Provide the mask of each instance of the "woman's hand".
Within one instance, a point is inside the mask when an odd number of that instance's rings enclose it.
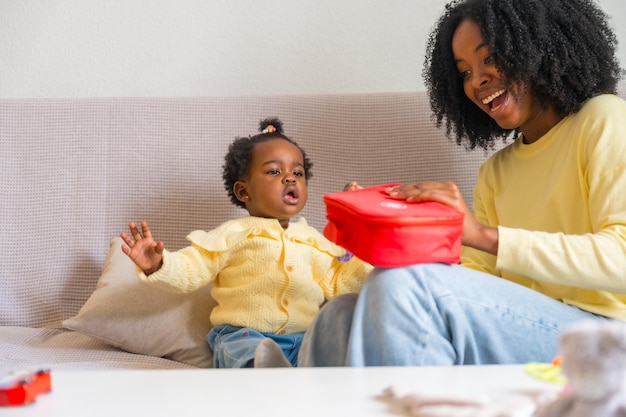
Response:
[[[454,182],[420,182],[422,183],[406,184],[390,188],[385,191],[393,198],[403,200],[408,202],[435,201],[446,205],[465,214],[463,226],[462,241],[463,245],[475,248],[496,255],[498,246],[498,233],[497,228],[488,227],[483,225],[477,221],[468,207],[460,191]]]
[[[132,238],[123,231],[120,235],[125,243],[122,247],[122,251],[140,268],[148,275],[157,271],[162,265],[164,245],[161,241],[155,242],[146,221],[141,223],[141,233],[134,222],[129,223],[129,227]]]

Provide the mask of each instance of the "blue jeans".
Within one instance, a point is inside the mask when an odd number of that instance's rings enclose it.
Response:
[[[264,338],[268,337],[274,340],[281,348],[287,360],[291,362],[293,366],[297,366],[298,354],[304,333],[299,333],[284,335],[260,332],[249,328],[245,328],[228,325],[219,325],[212,328],[207,335],[206,338],[213,352],[213,362],[214,368],[244,368],[253,366],[253,362],[255,350],[258,345]]]
[[[408,366],[486,364],[518,364],[536,361],[549,362],[558,354],[558,340],[562,331],[572,323],[585,319],[607,319],[555,300],[533,290],[500,278],[457,265],[421,264],[404,268],[384,269],[377,268],[370,274],[360,294],[340,296],[326,304],[306,333],[300,352],[299,366]]]

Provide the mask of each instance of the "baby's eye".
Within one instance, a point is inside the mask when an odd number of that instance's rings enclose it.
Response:
[[[301,177],[304,177],[304,172],[299,170],[295,170],[293,173],[293,175]]]
[[[280,175],[280,170],[276,169],[271,169],[267,171],[267,174],[272,175]]]

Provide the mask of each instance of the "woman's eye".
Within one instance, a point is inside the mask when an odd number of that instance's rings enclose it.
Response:
[[[471,73],[469,70],[465,70],[467,71],[460,71],[459,73],[459,77],[463,80],[464,80],[468,79]]]
[[[486,63],[484,64],[495,64],[495,57],[494,55],[490,55],[486,57],[484,62]]]

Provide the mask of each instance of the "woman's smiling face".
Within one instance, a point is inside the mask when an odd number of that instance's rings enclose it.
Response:
[[[465,94],[473,103],[492,117],[499,126],[505,129],[513,129],[520,128],[527,143],[534,142],[550,130],[562,118],[556,114],[551,106],[544,110],[538,107],[533,99],[531,88],[520,87],[517,91],[508,91],[503,74],[497,69],[494,56],[488,45],[484,41],[479,27],[472,19],[465,19],[457,27],[452,40],[452,50],[459,74],[463,81],[463,86]]]

